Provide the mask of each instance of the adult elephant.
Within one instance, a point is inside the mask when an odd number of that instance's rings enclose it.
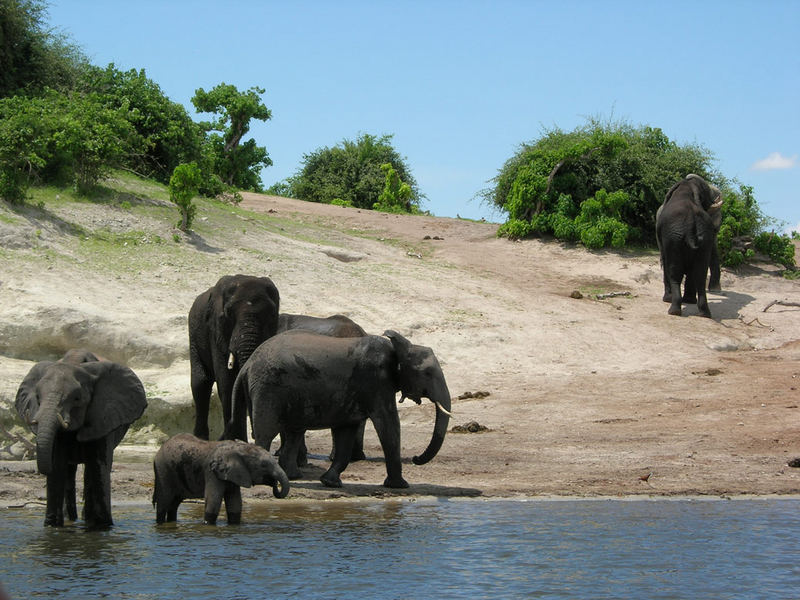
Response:
[[[38,471],[47,477],[45,526],[60,526],[64,524],[64,499],[69,520],[77,520],[75,501],[75,476],[77,464],[84,463],[84,518],[88,527],[103,528],[112,526],[110,490],[110,477],[114,450],[126,433],[130,424],[141,416],[147,404],[145,392],[141,382],[131,369],[110,361],[68,362],[72,359],[55,362],[46,361],[37,363],[24,378],[18,390],[15,403],[18,414],[36,435]]]
[[[222,405],[224,424],[231,418],[231,395],[234,382],[239,371],[253,352],[262,342],[276,333],[278,328],[279,292],[270,278],[238,274],[221,277],[216,284],[198,296],[191,307],[188,318],[191,384],[195,408],[194,435],[202,439],[209,439],[208,413],[212,386],[216,381],[217,391]]]
[[[347,316],[337,314],[327,317],[317,317],[297,314],[281,313],[279,317],[278,332],[293,330],[302,330],[334,337],[362,337],[367,335],[366,331],[359,325]],[[366,421],[362,421],[358,429],[352,452],[350,462],[356,462],[366,458],[363,448],[363,441]],[[303,466],[307,464],[307,449],[304,440],[298,451],[298,466]],[[335,451],[335,447],[331,450],[330,457],[332,459]]]
[[[396,391],[420,404],[422,397],[428,397],[437,407],[434,430],[431,440],[423,453],[413,458],[414,464],[425,464],[437,454],[444,440],[449,422],[450,396],[444,374],[431,348],[415,345],[395,331],[385,331],[384,337],[370,335],[358,338],[335,338],[302,331],[287,331],[263,343],[240,372],[234,391],[234,411],[244,412],[246,405],[251,407],[251,420],[256,443],[268,450],[275,435],[282,432],[286,444],[278,462],[291,479],[300,477],[296,456],[305,430],[331,428],[335,443],[335,454],[330,468],[320,479],[328,487],[341,487],[340,475],[349,463],[353,444],[359,424],[367,418],[372,420],[384,453],[387,475],[383,485],[392,488],[406,488],[409,484],[403,479],[400,451],[400,422],[397,410]],[[242,421],[235,414],[230,426]]]
[[[716,240],[721,220],[720,210],[723,202],[720,190],[697,175],[690,174],[672,187],[667,193],[665,199],[656,216],[656,235],[660,251],[665,290],[663,300],[670,303],[669,315],[682,315],[681,303],[696,303],[701,316],[711,317],[706,294],[706,280],[712,259],[716,252]],[[717,257],[716,262],[717,270],[715,282],[712,271],[712,286],[719,287],[719,262]],[[685,277],[684,293],[681,297],[681,282]]]
[[[204,441],[186,432],[172,437],[161,446],[154,459],[154,484],[153,503],[156,508],[156,522],[176,521],[178,507],[185,498],[205,498],[204,522],[215,525],[223,500],[225,503],[228,524],[240,524],[242,508],[241,488],[259,484],[271,485],[276,498],[285,498],[290,488],[288,477],[268,451],[258,446],[239,441]]]

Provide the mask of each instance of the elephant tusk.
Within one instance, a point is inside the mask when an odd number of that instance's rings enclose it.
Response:
[[[720,209],[723,204],[723,199],[721,198],[716,202],[715,202],[709,207],[709,211],[717,210]]]
[[[69,428],[69,421],[64,418],[60,413],[56,413],[57,418],[60,424],[65,430]]]
[[[449,417],[453,417],[453,414],[445,409],[440,403],[440,402],[436,401],[435,404],[438,410],[442,411],[441,412]]]
[[[234,352],[230,352],[227,366],[228,370],[232,370],[234,367],[235,361],[235,357],[233,353]]]

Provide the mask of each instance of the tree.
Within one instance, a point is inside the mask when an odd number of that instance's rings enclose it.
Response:
[[[417,185],[404,160],[391,145],[392,135],[377,136],[363,133],[356,141],[346,140],[331,148],[323,147],[305,155],[300,171],[287,180],[288,190],[293,197],[315,202],[344,204],[370,210],[378,202],[386,184],[386,175],[381,165],[389,164],[399,179],[410,187],[409,209],[419,210],[420,196]]]
[[[185,232],[190,229],[196,214],[196,206],[192,202],[193,197],[197,194],[198,188],[202,181],[202,176],[197,164],[193,163],[178,165],[174,170],[169,182],[169,186],[170,200],[179,207],[181,215],[181,220],[177,225],[180,230]]]
[[[204,132],[198,124],[192,121],[184,107],[168,98],[154,81],[148,78],[144,70],[119,71],[112,62],[106,68],[88,67],[81,79],[81,87],[85,93],[92,93],[108,108],[116,110],[124,109],[128,119],[143,142],[143,152],[128,156],[126,167],[140,174],[167,183],[176,166],[182,163],[201,161]]]
[[[235,86],[222,83],[207,92],[202,88],[196,90],[192,103],[199,112],[208,112],[220,115],[216,120],[202,124],[206,131],[220,131],[222,135],[212,134],[208,137],[215,161],[215,168],[224,183],[243,189],[261,190],[260,175],[261,169],[272,164],[265,147],[257,146],[254,140],[241,141],[249,130],[251,119],[266,121],[271,118],[271,111],[261,102],[260,95],[266,91],[262,88],[253,87],[242,93]]]
[[[384,188],[377,201],[373,206],[373,209],[385,212],[400,213],[404,213],[411,212],[413,207],[411,203],[412,190],[410,186],[402,181],[395,170],[390,163],[385,163],[381,165],[381,169],[385,174],[385,181]]]
[[[48,157],[48,144],[51,126],[47,117],[48,113],[44,101],[20,96],[0,99],[0,197],[11,203],[21,203],[25,201],[28,188],[37,177],[41,169],[46,165]]]
[[[0,0],[0,97],[8,97],[18,93],[39,92],[46,87],[64,90],[72,87],[84,66],[88,63],[81,51],[64,36],[55,33],[46,25],[46,3],[40,0]]]

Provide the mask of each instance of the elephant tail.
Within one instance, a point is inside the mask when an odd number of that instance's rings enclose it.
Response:
[[[154,483],[152,499],[152,503],[155,508],[157,504],[157,500],[159,493],[159,482],[158,469],[156,464],[154,461]]]

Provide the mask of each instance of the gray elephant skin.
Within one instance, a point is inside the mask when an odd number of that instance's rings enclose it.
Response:
[[[113,362],[92,360],[93,355],[84,351],[70,351],[64,359],[56,362],[46,361],[37,363],[24,378],[18,390],[15,403],[18,414],[36,435],[37,470],[47,477],[45,526],[63,526],[65,503],[68,519],[77,520],[75,493],[75,476],[78,464],[84,464],[84,518],[88,528],[106,528],[112,526],[110,477],[114,450],[126,433],[130,424],[142,415],[147,405],[144,386],[131,369]]]
[[[278,333],[290,330],[303,330],[333,337],[362,337],[368,335],[362,327],[345,315],[337,314],[327,317],[317,317],[297,314],[281,313],[279,317]],[[363,441],[366,421],[363,421],[359,427],[353,447],[351,458],[352,463],[366,458],[363,448]],[[298,451],[298,466],[304,466],[308,464],[307,457],[307,450],[304,440]],[[336,447],[331,450],[330,457],[332,459]]]
[[[323,484],[330,487],[342,486],[340,475],[348,465],[359,424],[367,418],[372,421],[383,449],[387,473],[383,486],[403,489],[409,484],[403,479],[400,450],[400,424],[395,393],[419,403],[424,396],[437,405],[435,424],[431,440],[423,453],[413,458],[414,464],[425,464],[438,454],[446,435],[451,401],[445,378],[436,356],[430,348],[413,344],[395,331],[386,331],[383,336],[370,335],[358,338],[335,338],[302,331],[287,331],[263,343],[240,372],[234,391],[234,412],[244,412],[249,405],[254,437],[257,444],[268,450],[276,434],[283,434],[285,447],[280,456],[280,465],[291,479],[300,477],[296,456],[305,431],[309,429],[332,429],[336,451],[331,466],[321,478]],[[242,421],[235,414],[230,426]]]
[[[194,435],[203,439],[209,439],[208,413],[212,386],[216,382],[224,419],[223,426],[230,418],[231,395],[233,384],[240,369],[259,345],[278,331],[279,291],[269,278],[238,274],[221,277],[216,284],[198,296],[190,309],[188,320],[191,379],[191,386],[195,407]]]
[[[258,446],[239,441],[205,441],[185,432],[172,437],[163,444],[154,458],[154,473],[155,479],[153,499],[157,523],[176,521],[178,507],[185,498],[205,498],[204,523],[215,524],[224,499],[228,524],[240,524],[242,508],[241,487],[247,488],[257,484],[271,485],[276,498],[285,498],[290,488],[288,477],[268,451]]]
[[[706,282],[712,258],[716,256],[716,242],[721,220],[722,199],[720,190],[697,175],[690,174],[672,187],[667,193],[665,199],[656,216],[656,234],[661,256],[665,290],[663,300],[670,303],[669,315],[682,315],[681,303],[691,304],[696,302],[699,314],[705,317],[711,317],[706,294]],[[714,260],[716,267],[716,275],[712,269],[711,287],[719,289],[719,257]],[[681,296],[681,283],[685,278],[684,292]]]

